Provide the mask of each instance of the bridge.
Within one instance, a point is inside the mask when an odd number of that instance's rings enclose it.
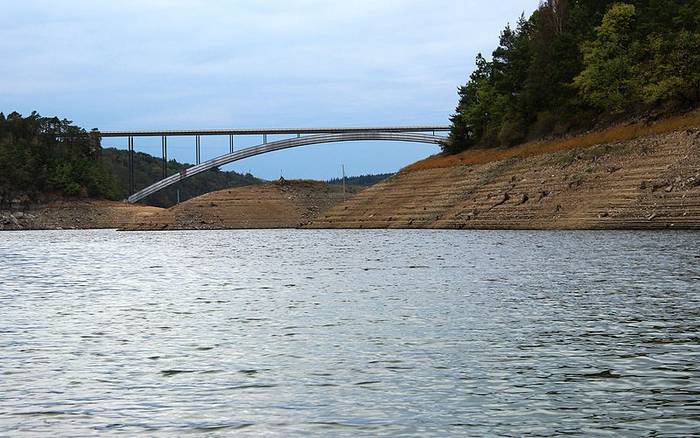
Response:
[[[199,173],[250,157],[285,149],[317,144],[357,141],[394,141],[433,144],[439,145],[447,142],[447,136],[436,134],[448,131],[451,127],[440,125],[421,126],[360,127],[350,128],[282,128],[258,129],[189,130],[143,131],[99,131],[101,138],[126,138],[128,146],[129,192],[128,203],[135,203],[169,186]],[[135,192],[134,175],[134,140],[138,137],[161,137],[163,168],[163,179]],[[168,137],[181,136],[195,137],[195,165],[173,175],[168,175],[167,166],[167,149]],[[229,152],[204,162],[201,161],[201,136],[229,136]],[[235,150],[235,139],[236,135],[262,135],[262,143],[255,146]],[[267,135],[293,135],[291,138],[268,142]]]

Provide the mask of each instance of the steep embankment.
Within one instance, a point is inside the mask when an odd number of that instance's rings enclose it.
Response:
[[[55,229],[83,229],[122,228],[142,221],[151,215],[158,213],[162,209],[155,207],[100,200],[74,200],[70,201],[58,201],[52,202],[45,206],[8,211],[0,211],[0,230]]]
[[[509,150],[493,151],[472,151],[448,158],[438,157],[410,166],[395,176],[362,192],[350,200],[331,209],[307,226],[314,228],[393,228],[558,229],[644,229],[683,228],[700,229],[700,130],[694,127],[680,129],[671,122],[673,131],[653,134],[664,129],[648,129],[644,137],[577,148],[576,143],[586,145],[595,135],[539,146],[540,153],[531,145]],[[618,133],[617,137],[630,136],[630,128],[617,128],[596,134],[597,138],[615,138],[608,131]]]
[[[266,184],[227,189],[203,195],[180,204],[147,218],[139,223],[124,228],[131,230],[216,229],[279,228],[291,228],[298,227],[308,222],[338,203],[344,201],[342,187],[313,181],[279,181]],[[358,191],[350,187],[349,193]]]

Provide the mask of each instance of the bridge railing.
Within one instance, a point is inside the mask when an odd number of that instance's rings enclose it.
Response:
[[[165,136],[193,136],[250,135],[283,135],[292,134],[292,135],[357,133],[364,132],[390,132],[394,133],[403,132],[444,132],[450,130],[450,126],[442,125],[416,125],[414,126],[359,127],[334,127],[312,128],[244,128],[222,129],[196,130],[146,130],[124,131],[98,131],[99,135],[104,138],[111,137],[142,137]]]

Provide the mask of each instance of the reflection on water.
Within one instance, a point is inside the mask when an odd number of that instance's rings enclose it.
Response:
[[[0,234],[0,435],[179,435],[185,433],[259,435],[498,435],[529,436],[617,434],[688,436],[700,429],[700,233],[581,232],[283,231],[137,233],[106,231],[17,232]]]

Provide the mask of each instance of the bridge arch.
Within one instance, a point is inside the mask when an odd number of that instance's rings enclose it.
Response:
[[[440,145],[447,141],[447,137],[427,134],[404,132],[345,132],[303,136],[266,143],[228,153],[188,168],[180,172],[164,178],[159,181],[132,194],[128,199],[128,203],[134,203],[171,185],[202,172],[247,158],[275,151],[310,145],[354,141],[394,141],[433,144]]]

